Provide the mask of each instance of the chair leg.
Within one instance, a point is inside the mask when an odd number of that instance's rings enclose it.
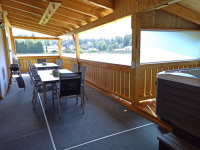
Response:
[[[33,109],[35,109],[35,107],[38,97],[38,92],[34,94],[36,95],[35,98],[33,106]]]
[[[61,110],[60,106],[60,104],[61,106],[60,101],[58,97],[58,102],[59,112],[59,116],[61,119]]]
[[[87,95],[84,88],[84,94],[86,98],[87,101],[88,99]]]
[[[84,96],[81,96],[81,105],[83,112],[82,112],[84,115]]]
[[[52,89],[52,98],[53,108],[55,108],[54,105],[54,91]]]
[[[82,87],[81,100],[81,104],[83,111],[83,115],[84,113],[84,107],[85,103],[84,92],[84,87]]]
[[[35,97],[35,93],[33,88],[33,94],[32,92],[33,96],[32,98],[32,102],[33,104]]]

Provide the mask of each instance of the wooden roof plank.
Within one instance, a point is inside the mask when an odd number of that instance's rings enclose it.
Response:
[[[48,31],[58,32],[63,33],[67,31],[63,30],[53,29],[48,28],[44,28],[40,26],[38,26],[34,24],[28,24],[30,23],[25,21],[20,23],[20,24],[24,26],[31,27],[36,27],[36,28]],[[17,18],[14,19],[13,18],[11,23],[14,23],[11,25],[17,24],[15,23],[19,23],[19,19]]]
[[[25,5],[11,1],[0,0],[0,4],[3,6],[12,7],[10,8],[16,9],[27,12],[28,13],[36,14],[39,15],[43,15],[43,13],[44,11],[40,9],[35,8]]]
[[[82,14],[83,15],[79,14],[78,14],[73,11],[68,10],[61,6],[56,12],[55,14],[57,14],[68,17],[72,19],[74,19],[80,21],[86,22],[90,22],[91,17],[86,16]]]
[[[40,19],[41,17],[41,15],[34,14],[25,12],[25,11],[15,9],[10,7],[4,6],[2,6],[3,10],[7,11],[9,14],[15,14],[28,17],[36,19]]]
[[[57,34],[56,33],[48,32],[44,30],[41,30],[36,28],[26,27],[20,24],[16,24],[14,25],[13,26],[13,27],[18,28],[23,28],[25,30],[39,33],[52,36],[57,36]]]
[[[36,19],[30,18],[22,16],[20,16],[17,14],[12,14],[11,18],[10,16],[11,20],[18,20],[20,22],[26,22],[26,23],[29,27],[30,24],[36,26],[40,27],[45,29],[46,28],[54,30],[63,31],[67,31],[65,30],[70,31],[66,28],[62,28],[54,27],[50,24],[49,25],[45,25],[45,27],[38,24],[38,21],[40,20]]]
[[[88,2],[89,2],[100,7],[112,10],[114,10],[114,2],[107,0],[88,0]]]
[[[173,14],[180,17],[195,23],[200,25],[200,14],[199,14],[188,9],[177,4],[172,4],[166,7],[162,8],[163,10]]]
[[[48,6],[48,2],[45,2],[41,0],[42,1],[32,0],[10,0],[16,2],[17,3],[29,6],[35,8],[40,9],[44,11],[47,7]]]
[[[156,0],[150,1],[146,0],[137,1],[139,2],[139,12],[143,12],[150,11],[155,9],[159,9],[165,7],[166,7],[171,4],[181,1],[182,0]]]
[[[62,6],[71,10],[78,11],[76,12],[82,13],[86,15],[95,17],[99,18],[104,16],[105,15],[101,13],[101,12],[86,6],[78,4],[79,3],[75,3],[69,0],[63,0],[62,2]]]

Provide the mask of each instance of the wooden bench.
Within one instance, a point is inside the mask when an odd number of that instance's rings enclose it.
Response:
[[[200,150],[199,148],[195,146],[184,140],[176,135],[172,133],[169,133],[165,134],[161,136],[158,137],[159,143],[159,150]]]

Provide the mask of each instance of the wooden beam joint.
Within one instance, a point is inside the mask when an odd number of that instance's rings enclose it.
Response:
[[[44,25],[45,25],[52,16],[56,11],[61,4],[61,2],[49,2],[49,4],[44,13],[39,23],[39,24]]]

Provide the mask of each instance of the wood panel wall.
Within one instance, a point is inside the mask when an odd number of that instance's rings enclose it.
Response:
[[[189,21],[174,15],[165,11],[161,10],[153,10],[148,12],[142,13],[142,28],[145,29],[153,29],[155,28],[160,29],[158,28],[165,30],[165,29],[172,30],[176,29],[179,30],[184,30],[188,29],[193,30],[199,30],[200,28],[200,26],[197,24],[193,23]]]

